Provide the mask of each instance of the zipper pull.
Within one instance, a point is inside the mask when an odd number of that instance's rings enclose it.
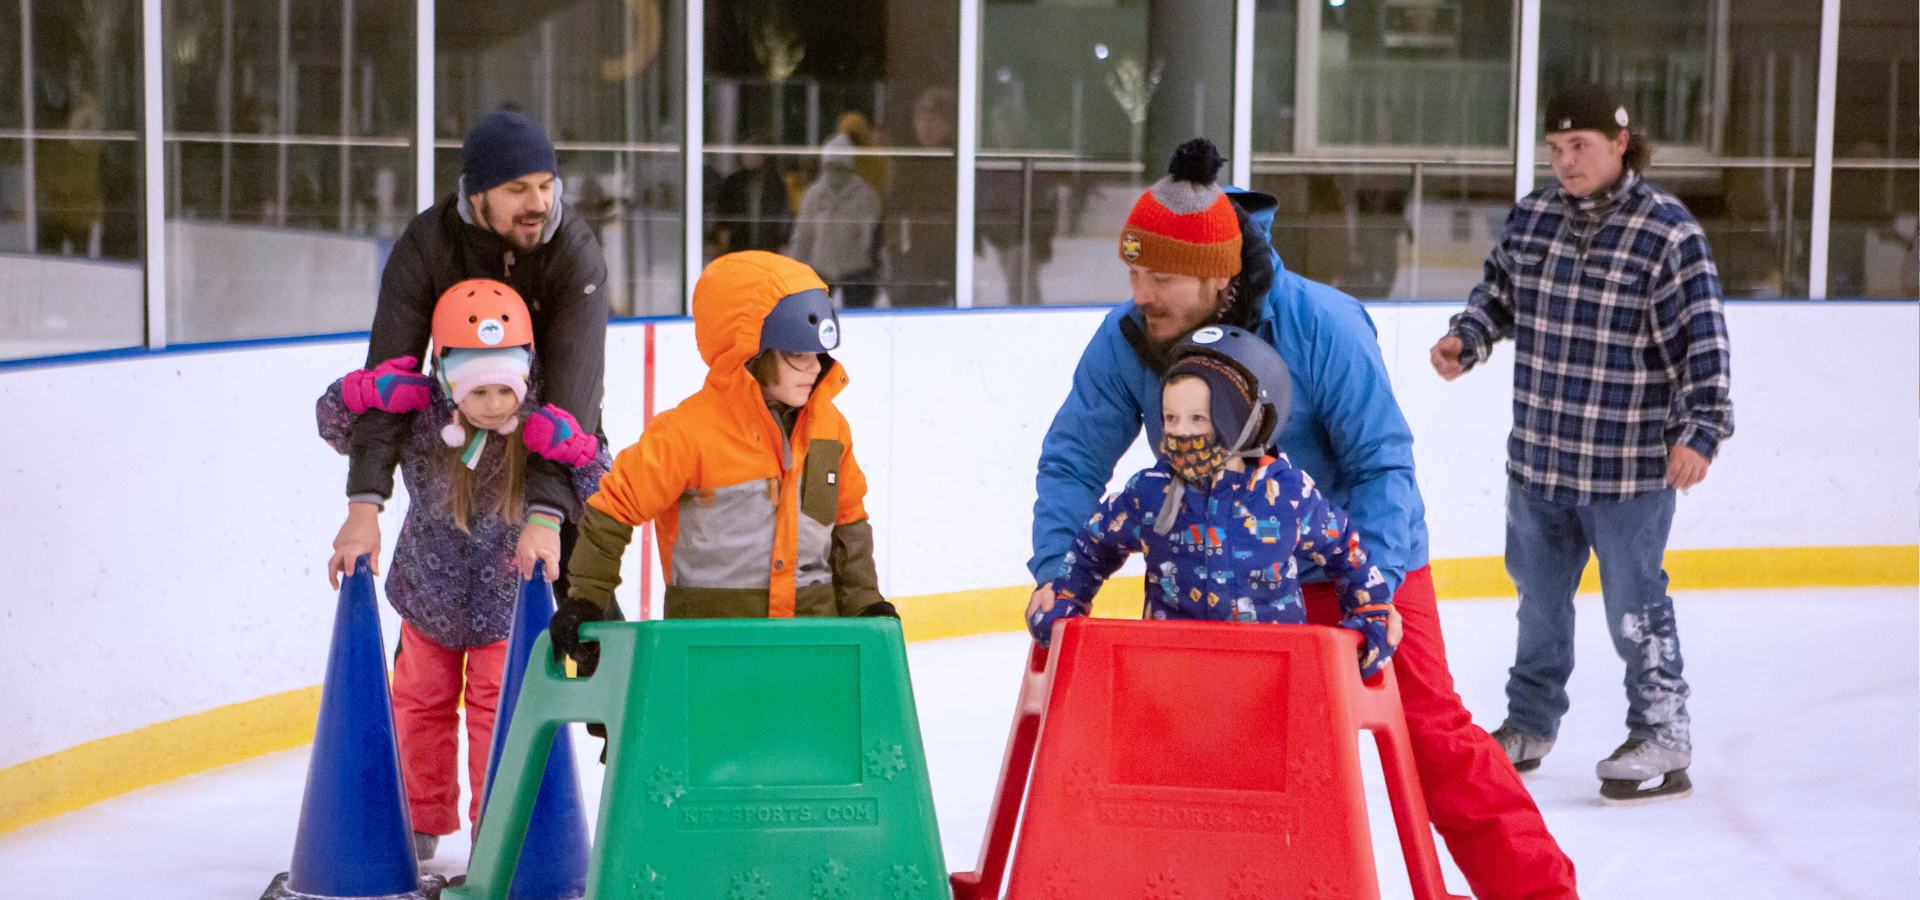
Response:
[[[503,253],[504,261],[504,277],[509,280],[511,276],[511,269],[515,262],[515,258],[513,252],[509,249]]]

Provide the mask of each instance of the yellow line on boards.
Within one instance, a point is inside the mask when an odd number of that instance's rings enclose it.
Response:
[[[312,742],[321,687],[312,686],[174,719],[38,757],[0,771],[0,834],[144,787]],[[1666,565],[1673,591],[1810,587],[1920,586],[1920,545],[1677,550],[1666,553]],[[1019,631],[1031,586],[1013,586],[896,598],[908,642]],[[1432,566],[1437,596],[1443,600],[1513,597],[1514,592],[1500,556],[1433,560]],[[1127,618],[1139,616],[1143,603],[1143,577],[1112,578],[1095,601],[1094,616]],[[1591,560],[1581,585],[1582,593],[1599,591],[1597,571]]]
[[[1733,548],[1667,551],[1664,562],[1673,591],[1817,587],[1907,586],[1920,584],[1920,548],[1915,545],[1877,545],[1779,548]],[[1438,598],[1444,600],[1515,597],[1502,557],[1471,557],[1433,560],[1432,569]],[[1597,593],[1600,589],[1597,563],[1590,558],[1580,584],[1579,593]]]
[[[317,685],[213,709],[90,742],[0,770],[0,834],[126,793],[257,756],[312,742],[321,690]]]

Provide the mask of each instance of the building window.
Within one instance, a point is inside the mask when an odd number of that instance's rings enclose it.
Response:
[[[1279,200],[1272,233],[1273,245],[1289,269],[1362,298],[1463,298],[1479,278],[1482,262],[1512,199],[1512,48],[1516,5],[1510,0],[1264,0],[1256,5],[1254,79],[1254,186]]]
[[[714,0],[706,5],[705,110],[705,258],[748,248],[781,251],[815,268],[843,308],[954,306],[955,104],[959,12],[953,0],[863,0],[806,5],[795,0]]]
[[[372,318],[380,272],[388,250],[413,213],[413,19],[410,5],[349,0],[168,0],[163,5],[168,343],[213,341],[364,330]]]
[[[1635,124],[1647,132],[1655,148],[1647,177],[1682,200],[1705,230],[1727,297],[1807,297],[1819,43],[1819,3],[1783,6],[1759,0],[1543,0],[1539,101],[1577,82],[1604,83],[1626,105]],[[1543,152],[1539,176],[1549,179]]]
[[[450,196],[456,189],[460,168],[460,145],[467,129],[491,112],[511,108],[541,123],[556,147],[565,202],[592,223],[609,270],[609,303],[615,316],[673,315],[683,312],[683,153],[684,7],[679,0],[596,0],[567,4],[532,5],[494,0],[438,0],[436,7],[436,197]]]
[[[1826,296],[1833,298],[1920,298],[1920,246],[1916,242],[1916,206],[1920,204],[1920,141],[1915,138],[1920,125],[1920,65],[1916,65],[1916,47],[1920,45],[1920,8],[1907,0],[1846,0],[1841,7],[1834,145],[1834,162]]]
[[[0,358],[33,357],[140,345],[144,330],[140,179],[140,4],[134,0],[25,0],[0,13],[0,331]]]

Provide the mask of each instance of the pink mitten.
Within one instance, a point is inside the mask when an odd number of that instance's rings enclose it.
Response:
[[[531,451],[552,460],[574,466],[583,466],[592,461],[599,448],[597,437],[584,433],[572,415],[554,404],[548,404],[530,414],[523,428],[523,440]]]
[[[415,371],[418,360],[411,355],[387,360],[371,370],[361,369],[350,373],[343,379],[342,396],[349,410],[358,415],[372,409],[395,413],[404,413],[424,409],[430,405],[430,378]]]

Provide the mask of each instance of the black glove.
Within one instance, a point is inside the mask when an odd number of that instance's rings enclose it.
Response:
[[[860,613],[860,617],[877,617],[881,616],[893,618],[898,620],[900,616],[895,606],[889,601],[881,600],[867,606]]]
[[[602,739],[603,745],[599,755],[600,764],[605,765],[610,742],[604,723],[590,722],[586,724],[585,729],[589,736]]]
[[[549,632],[555,658],[558,662],[564,655],[574,659],[579,677],[590,677],[597,667],[600,649],[598,642],[582,644],[578,631],[582,623],[604,621],[605,611],[590,602],[575,598],[569,598],[560,602],[550,621]]]

